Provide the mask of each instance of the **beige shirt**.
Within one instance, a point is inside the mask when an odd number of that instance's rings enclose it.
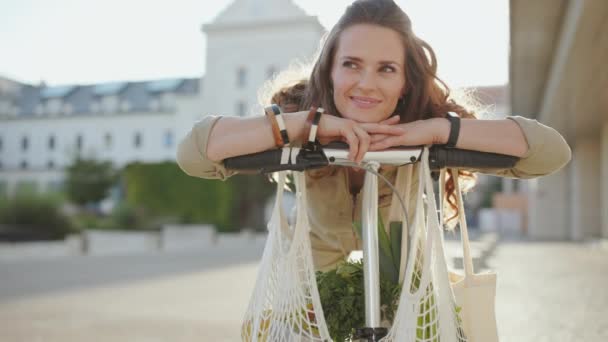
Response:
[[[316,269],[324,270],[329,269],[345,258],[353,250],[361,247],[352,227],[353,208],[356,221],[360,220],[362,195],[357,196],[355,204],[350,194],[348,176],[345,168],[338,168],[336,172],[319,178],[313,176],[314,171],[306,171],[306,182],[309,220],[311,227],[311,241]],[[518,116],[506,117],[513,120],[521,127],[529,147],[527,152],[511,169],[469,169],[469,171],[505,177],[525,179],[543,176],[555,172],[567,164],[571,157],[571,151],[567,143],[557,131],[534,120]],[[177,161],[182,170],[189,175],[202,178],[224,180],[237,172],[226,169],[222,162],[213,162],[206,157],[207,142],[211,131],[221,116],[207,116],[197,123],[180,143],[177,155]],[[384,222],[388,222],[388,212],[392,200],[391,189],[384,183],[379,180],[378,199],[380,214]],[[409,185],[409,199],[407,206],[409,221],[415,208],[418,186],[418,165],[413,165],[412,181]],[[394,184],[397,172],[397,167],[381,167],[380,172]]]

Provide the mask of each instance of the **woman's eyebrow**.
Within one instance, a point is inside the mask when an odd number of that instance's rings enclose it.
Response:
[[[346,60],[352,60],[358,62],[362,62],[363,60],[361,58],[352,56],[343,56],[339,59]]]
[[[343,56],[339,59],[344,60],[350,60],[358,62],[362,62],[364,60],[363,59],[358,57],[352,56]],[[378,64],[384,65],[387,64],[392,64],[397,66],[401,66],[401,63],[399,63],[393,60],[382,60],[377,63]]]

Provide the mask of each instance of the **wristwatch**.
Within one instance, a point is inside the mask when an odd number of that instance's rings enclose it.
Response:
[[[460,118],[456,113],[452,112],[448,112],[446,116],[446,118],[450,123],[451,126],[448,140],[446,144],[445,145],[446,148],[455,148],[458,140],[460,129]]]

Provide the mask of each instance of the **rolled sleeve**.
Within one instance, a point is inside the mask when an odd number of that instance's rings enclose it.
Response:
[[[214,126],[221,118],[221,116],[205,116],[202,120],[195,124],[191,130],[180,142],[178,147],[176,159],[179,166],[185,173],[191,176],[209,179],[216,179],[225,180],[237,172],[225,168],[222,162],[215,162],[209,159],[206,154],[208,139],[211,132]]]
[[[512,178],[529,179],[548,175],[556,172],[565,166],[571,159],[571,149],[561,134],[551,127],[542,124],[536,120],[518,116],[510,116],[506,118],[517,123],[522,130],[528,145],[528,150],[511,169],[481,169],[472,171]]]

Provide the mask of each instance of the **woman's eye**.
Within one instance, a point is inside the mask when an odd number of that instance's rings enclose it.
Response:
[[[343,67],[354,69],[358,66],[353,62],[349,61],[345,61],[344,63],[343,61]]]
[[[385,66],[381,67],[381,71],[384,72],[394,72],[396,71],[394,67],[390,66],[386,65],[388,66]]]

